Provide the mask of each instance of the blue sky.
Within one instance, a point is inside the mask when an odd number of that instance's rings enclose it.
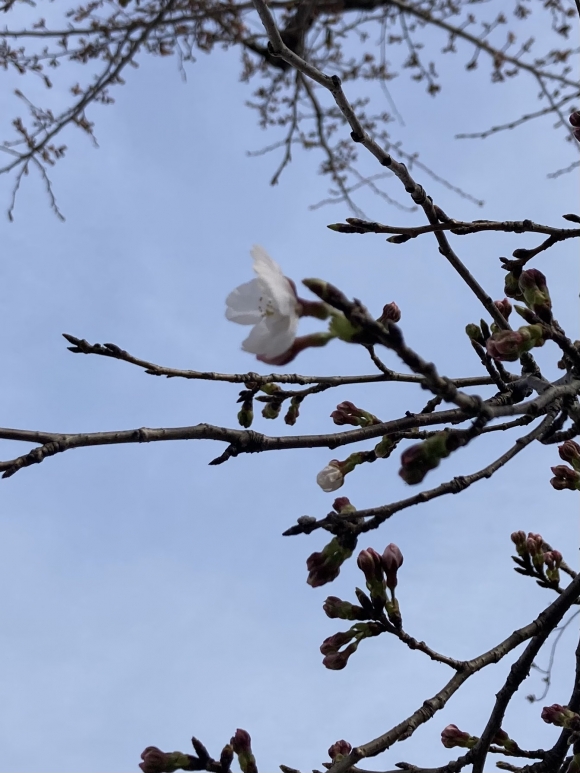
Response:
[[[325,514],[335,497],[318,489],[315,475],[335,454],[320,449],[240,457],[216,468],[206,465],[223,448],[207,441],[77,449],[20,472],[0,485],[0,684],[0,769],[17,773],[113,773],[135,769],[145,745],[186,751],[193,733],[216,755],[238,726],[251,732],[260,770],[319,767],[335,739],[364,743],[397,723],[447,682],[448,670],[385,636],[364,643],[343,672],[325,671],[317,647],[340,626],[325,617],[320,606],[329,593],[350,599],[362,578],[352,561],[332,586],[314,590],[306,586],[305,558],[325,543],[322,534],[287,539],[280,535],[301,514]],[[136,355],[167,366],[235,372],[268,371],[239,349],[245,330],[224,320],[224,300],[232,288],[251,278],[250,246],[260,242],[296,282],[307,276],[323,276],[378,313],[385,302],[397,301],[407,342],[449,376],[480,374],[480,368],[462,329],[482,316],[477,303],[426,237],[396,247],[380,237],[331,233],[325,226],[350,215],[342,205],[309,211],[327,192],[313,156],[299,154],[276,188],[267,185],[276,159],[245,154],[270,142],[244,104],[251,92],[239,82],[237,54],[201,55],[183,84],[173,61],[143,59],[109,108],[94,107],[99,150],[77,131],[65,136],[70,151],[51,173],[65,224],[51,214],[41,182],[32,174],[24,183],[12,225],[4,220],[0,286],[3,426],[70,432],[187,425],[202,421],[236,427],[236,386],[153,378],[124,363],[69,354],[60,333],[118,344]],[[577,497],[550,489],[550,466],[559,462],[555,447],[533,447],[491,479],[460,494],[400,513],[360,545],[380,549],[395,541],[405,556],[398,589],[405,629],[454,658],[473,657],[530,621],[552,598],[512,570],[510,531],[539,531],[575,566],[578,542]],[[401,77],[390,86],[407,126],[397,129],[409,150],[419,149],[423,160],[487,203],[480,209],[416,174],[438,203],[455,218],[530,219],[558,226],[564,213],[578,211],[577,175],[546,180],[546,173],[570,163],[576,151],[544,120],[484,141],[453,141],[454,134],[510,119],[535,106],[535,86],[523,79],[490,88],[485,71],[465,74],[456,56],[440,64],[448,85],[435,100]],[[381,771],[401,760],[432,766],[450,759],[437,737],[449,721],[478,735],[509,664],[499,664],[474,677],[433,721],[371,765]],[[426,393],[397,384],[336,390],[305,401],[296,433],[334,431],[328,413],[346,398],[387,419],[423,407]],[[546,272],[557,318],[573,338],[578,337],[578,247],[568,242],[545,253],[532,264]],[[495,299],[503,296],[498,257],[537,242],[528,236],[486,234],[453,239],[454,247]],[[406,492],[394,460],[356,469],[340,492],[361,509],[401,498]],[[504,727],[523,747],[549,745],[556,735],[523,696],[542,689],[540,677],[533,674],[511,706]],[[338,342],[305,354],[286,369],[321,374],[373,372],[365,351]],[[487,436],[429,475],[425,487],[484,466],[516,438]],[[575,626],[563,638],[548,703],[567,702]],[[401,214],[377,199],[362,197],[369,216],[385,223],[420,223],[420,215]],[[538,356],[547,373],[557,377],[555,349],[548,343]],[[284,434],[286,425],[257,418],[254,428],[268,434]],[[15,105],[6,87],[0,96],[3,116],[12,117]],[[1,441],[2,458],[13,458],[26,447]],[[0,178],[0,202],[8,206],[10,181]],[[383,353],[386,364],[397,367],[395,355]],[[25,83],[3,75],[10,87]],[[388,191],[402,195],[394,178]]]

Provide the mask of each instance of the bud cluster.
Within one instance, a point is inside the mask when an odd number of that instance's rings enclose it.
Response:
[[[558,447],[559,454],[561,459],[571,464],[573,469],[564,465],[558,465],[551,468],[554,475],[550,482],[553,487],[557,490],[562,490],[566,489],[573,490],[580,490],[580,445],[574,441],[568,440]]]
[[[357,587],[355,592],[360,605],[356,605],[335,596],[328,597],[322,606],[328,618],[354,621],[369,621],[356,623],[347,632],[339,632],[326,639],[321,646],[321,651],[324,656],[323,664],[329,669],[339,670],[345,667],[349,658],[356,650],[362,639],[378,635],[386,630],[401,629],[402,620],[394,591],[397,584],[397,572],[404,562],[400,549],[392,542],[381,555],[371,547],[361,551],[357,560],[357,564],[365,576],[369,596]],[[390,628],[384,614],[386,610]],[[387,588],[390,592],[387,597]]]
[[[457,747],[462,748],[472,749],[476,746],[480,739],[479,738],[459,729],[455,724],[450,724],[441,732],[441,742],[447,748],[453,748]],[[492,740],[492,743],[503,748],[508,752],[512,753],[516,753],[520,750],[518,744],[510,738],[508,734],[501,728],[496,733]]]
[[[517,331],[509,330],[503,330],[493,333],[486,342],[487,353],[495,360],[512,362],[517,360],[525,353],[536,347],[540,347],[544,345],[546,337],[546,332],[542,326],[538,324],[529,324],[531,325],[520,327]]]
[[[204,744],[195,737],[190,738],[197,756],[182,753],[178,751],[167,753],[154,746],[149,746],[142,752],[139,767],[143,773],[173,773],[178,770],[192,771],[219,770],[223,773],[229,773],[235,751],[238,756],[242,773],[257,773],[257,768],[251,749],[250,735],[245,731],[238,729],[229,744],[225,745],[220,754],[219,762],[212,759]]]
[[[360,622],[352,626],[348,631],[336,633],[324,640],[320,647],[320,651],[324,657],[323,660],[323,665],[330,670],[341,670],[345,668],[350,657],[357,649],[360,642],[364,639],[379,635],[385,630],[380,624],[372,622]]]
[[[561,553],[557,550],[544,550],[545,543],[542,536],[536,533],[530,533],[526,536],[525,532],[518,531],[511,534],[511,539],[515,546],[519,558],[513,557],[514,562],[520,567],[516,571],[523,574],[539,577],[553,584],[558,584],[560,579],[559,571],[563,558]]]
[[[374,424],[382,423],[377,417],[370,413],[359,408],[350,401],[344,401],[339,403],[334,411],[329,415],[337,426],[348,425],[364,427]]]
[[[565,728],[574,732],[580,732],[580,714],[571,710],[567,706],[563,706],[559,704],[555,704],[543,708],[541,715],[542,720],[546,723]]]

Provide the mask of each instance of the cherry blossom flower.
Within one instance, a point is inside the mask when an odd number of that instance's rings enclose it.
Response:
[[[324,491],[328,493],[336,490],[342,486],[344,482],[344,476],[340,468],[340,464],[337,460],[333,460],[322,470],[318,474],[316,479],[318,484],[322,489]]]
[[[259,357],[274,358],[288,351],[295,340],[299,316],[299,304],[293,284],[285,277],[277,263],[270,257],[262,247],[255,245],[251,251],[257,278],[238,287],[229,294],[226,300],[226,316],[228,320],[241,324],[254,326],[248,337],[242,342],[242,349]]]

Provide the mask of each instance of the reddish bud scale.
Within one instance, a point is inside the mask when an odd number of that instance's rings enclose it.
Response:
[[[332,745],[328,750],[328,754],[331,759],[334,760],[339,756],[343,757],[347,755],[351,752],[352,748],[351,744],[350,744],[344,740],[339,740]]]

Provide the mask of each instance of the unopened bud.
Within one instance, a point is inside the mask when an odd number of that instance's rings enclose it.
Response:
[[[550,482],[553,488],[557,490],[580,490],[580,473],[564,465],[557,465],[557,466],[550,468],[554,475]]]
[[[357,512],[354,505],[352,505],[348,497],[337,497],[334,501],[332,506],[335,511],[340,514],[351,513]]]
[[[165,753],[156,747],[148,747],[142,752],[141,757],[142,761],[139,766],[143,773],[172,773],[180,769],[195,770],[195,763],[199,761],[194,756],[178,752]]]
[[[521,290],[519,286],[519,273],[516,277],[516,274],[510,271],[506,274],[504,288],[505,295],[509,298],[517,300],[523,300],[523,295]]]
[[[397,442],[389,436],[385,435],[374,448],[374,452],[377,458],[388,458],[396,446]]]
[[[516,550],[519,556],[527,555],[526,536],[525,532],[520,530],[511,534],[510,538],[516,547]]]
[[[253,401],[250,397],[250,399],[244,400],[241,408],[237,415],[238,423],[246,429],[250,427],[253,421]]]
[[[536,269],[529,269],[522,272],[519,278],[519,286],[527,306],[533,310],[543,321],[548,322],[552,321],[552,314],[551,310],[552,306],[545,276],[542,272]]]
[[[541,716],[544,722],[568,729],[576,732],[580,731],[580,715],[567,707],[559,704],[553,704],[552,706],[544,707],[542,711]]]
[[[379,419],[372,414],[359,408],[350,401],[344,401],[339,403],[334,411],[330,415],[336,425],[348,425],[365,427],[374,424],[380,423]]]
[[[231,738],[230,743],[235,753],[238,757],[238,761],[242,773],[257,773],[257,768],[255,758],[252,752],[251,745],[251,738],[248,732],[241,729],[237,729],[235,735]]]
[[[398,569],[402,566],[404,559],[400,550],[396,544],[390,543],[382,554],[382,565],[386,575],[386,583],[388,588],[393,592],[397,584],[397,575]]]
[[[482,333],[481,329],[476,323],[470,323],[466,326],[465,331],[468,336],[470,340],[480,344],[481,346],[485,345],[485,340]]]
[[[281,410],[282,404],[279,400],[275,400],[266,404],[262,411],[262,416],[266,419],[274,419],[278,418]]]
[[[568,440],[558,447],[559,455],[562,460],[571,464],[575,471],[580,472],[580,445],[572,440]]]
[[[494,305],[506,320],[508,319],[512,311],[512,306],[508,299],[504,298],[503,300],[495,301]]]
[[[517,360],[525,353],[535,347],[543,346],[544,342],[544,331],[540,325],[531,325],[520,327],[518,331],[504,330],[493,333],[486,343],[486,348],[489,355],[496,360],[512,362]]]
[[[538,319],[535,313],[530,309],[526,307],[515,304],[514,308],[517,314],[524,319],[527,323],[531,324],[535,324]]]
[[[341,670],[345,668],[350,657],[356,650],[358,646],[358,642],[353,642],[341,652],[337,651],[330,652],[323,659],[323,665],[330,670]]]
[[[286,414],[284,418],[285,423],[290,426],[294,426],[299,416],[299,412],[302,398],[294,396],[291,400]]]
[[[341,470],[340,463],[338,460],[332,460],[329,464],[318,473],[316,480],[321,489],[328,493],[336,490],[342,486],[344,482],[344,476]]]
[[[559,568],[563,559],[562,554],[556,550],[544,552],[543,557],[546,568],[545,575],[550,582],[559,583],[560,578],[559,573]]]
[[[311,554],[307,560],[308,577],[306,582],[312,587],[319,587],[327,583],[332,581],[339,575],[341,566],[352,554],[352,549],[346,547],[339,542],[338,538],[335,537],[324,547],[322,551]]]
[[[222,770],[226,771],[230,769],[234,756],[234,752],[231,744],[226,744],[223,748],[220,755],[220,765]]]
[[[351,744],[350,744],[344,740],[339,740],[332,745],[328,750],[328,755],[333,761],[337,759],[337,757],[341,758],[347,755],[351,752],[352,748]]]
[[[479,739],[466,732],[462,731],[454,724],[450,724],[441,732],[441,743],[447,748],[461,747],[462,748],[472,748],[475,746]]]
[[[436,468],[442,459],[448,457],[452,451],[456,450],[458,446],[458,434],[453,431],[442,431],[435,434],[421,443],[416,444],[406,449],[401,456],[401,468],[399,472],[400,477],[408,484],[416,484],[421,482],[429,471]]]
[[[347,601],[344,601],[335,596],[329,596],[324,603],[323,608],[326,615],[332,619],[341,619],[353,621],[356,620],[366,620],[367,616],[362,608]]]
[[[380,554],[372,548],[369,548],[365,550],[361,550],[357,559],[357,564],[359,568],[363,573],[368,581],[379,580],[382,582],[383,578],[382,561]]]
[[[396,323],[400,322],[401,316],[401,312],[399,308],[395,302],[391,302],[383,307],[383,311],[381,315],[377,320],[379,323],[383,324],[391,322]]]

